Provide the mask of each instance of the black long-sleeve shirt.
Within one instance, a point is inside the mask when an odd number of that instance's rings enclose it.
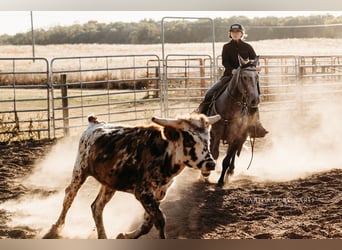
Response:
[[[256,54],[252,46],[249,44],[241,40],[235,41],[236,40],[231,40],[231,41],[225,44],[224,45],[222,51],[222,65],[225,67],[224,76],[231,76],[232,74],[232,70],[238,68],[239,64],[238,53],[243,59],[247,60],[248,59],[253,60],[256,58]]]

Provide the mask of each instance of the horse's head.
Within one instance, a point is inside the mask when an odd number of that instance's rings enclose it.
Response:
[[[241,94],[243,98],[243,101],[250,107],[257,107],[260,101],[259,95],[258,84],[258,77],[257,66],[259,58],[258,57],[254,60],[245,60],[241,57],[239,56],[240,67],[238,68],[237,73],[233,80],[235,80],[236,86]]]

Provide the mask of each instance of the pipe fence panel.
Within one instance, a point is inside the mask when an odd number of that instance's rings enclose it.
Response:
[[[88,125],[87,116],[91,113],[96,114],[99,119],[107,122],[118,123],[136,121],[149,121],[153,115],[161,115],[160,107],[161,103],[159,91],[160,76],[156,68],[160,68],[160,61],[157,55],[122,55],[118,56],[104,56],[72,57],[54,58],[51,62],[51,77],[54,136],[67,135],[75,129]]]
[[[341,98],[342,92],[342,86],[341,82],[342,76],[342,56],[302,56],[298,58],[299,62],[299,75],[302,103],[303,101],[303,107],[310,105],[315,102],[320,101],[333,101],[337,99]]]
[[[212,59],[210,55],[190,54],[170,54],[166,56],[165,67],[165,76],[163,86],[163,101],[165,113],[166,116],[173,116],[181,111],[191,112],[196,108],[203,98],[207,89],[212,85],[214,80],[213,75]]]
[[[153,115],[168,117],[173,117],[181,113],[189,113],[196,109],[203,98],[207,90],[222,74],[222,67],[217,67],[220,57],[213,59],[210,55],[192,54],[169,54],[162,60],[156,55],[131,55],[109,56],[71,57],[52,58],[49,69],[49,62],[44,58],[0,58],[0,142],[14,140],[59,137],[77,132],[88,124],[87,117],[90,113],[96,114],[100,120],[113,123],[134,123],[142,121],[148,123]],[[269,56],[260,56],[260,81],[262,101],[260,107],[261,112],[269,112],[283,110],[293,110],[297,112],[302,112],[314,102],[340,100],[342,93],[342,56],[289,56],[285,55]]]
[[[48,79],[49,77],[49,65],[47,59],[43,58],[0,58],[0,142],[7,142],[13,140],[36,139],[50,138],[50,107]]]
[[[301,104],[299,99],[300,93],[298,88],[299,84],[298,77],[298,64],[296,56],[282,55],[280,56],[259,56],[261,70],[259,76],[261,95],[261,101],[260,110],[265,111],[288,110],[299,109]]]

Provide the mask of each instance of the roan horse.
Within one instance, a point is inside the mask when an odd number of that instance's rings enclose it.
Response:
[[[219,157],[219,147],[221,140],[228,145],[227,151],[222,163],[222,171],[217,185],[221,187],[224,185],[227,170],[227,177],[233,175],[235,166],[234,167],[235,155],[239,156],[243,145],[248,136],[248,129],[251,124],[253,118],[249,111],[252,108],[256,108],[260,102],[258,84],[258,73],[256,68],[258,63],[258,57],[254,60],[245,60],[240,57],[239,56],[240,66],[230,81],[222,92],[216,99],[209,108],[208,115],[219,114],[221,115],[221,120],[212,126],[211,135],[211,152],[215,160]]]

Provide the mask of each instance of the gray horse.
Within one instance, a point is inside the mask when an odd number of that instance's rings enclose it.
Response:
[[[221,187],[224,185],[226,172],[228,176],[234,173],[234,167],[235,155],[239,156],[243,145],[249,134],[250,128],[255,118],[251,111],[257,107],[260,102],[258,84],[258,73],[256,69],[258,62],[258,58],[255,60],[244,60],[239,56],[240,66],[237,71],[220,95],[218,96],[209,109],[208,115],[220,114],[222,118],[219,122],[213,124],[211,132],[211,151],[214,158],[217,159],[219,155],[219,147],[221,140],[228,145],[227,151],[222,163],[222,171],[217,185]]]

